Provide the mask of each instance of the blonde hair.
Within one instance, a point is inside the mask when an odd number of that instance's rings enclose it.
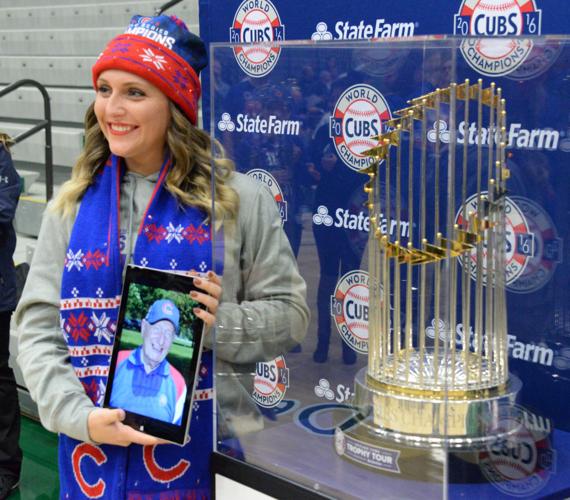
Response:
[[[217,221],[235,219],[239,205],[239,199],[237,193],[225,183],[234,171],[234,163],[224,156],[224,150],[220,143],[211,139],[207,133],[192,125],[186,117],[174,104],[170,102],[171,121],[167,131],[166,143],[173,159],[173,165],[165,181],[165,187],[182,204],[196,207],[206,212],[208,216],[212,216],[212,201],[211,172],[214,165],[214,182],[215,200],[213,204]],[[85,145],[72,170],[71,179],[64,183],[54,201],[52,209],[67,217],[73,214],[76,206],[87,189],[92,184],[96,173],[110,155],[109,145],[100,128],[94,112],[94,104],[90,104],[85,116]]]
[[[15,142],[8,134],[0,132],[0,144],[8,150],[11,146],[15,144]]]

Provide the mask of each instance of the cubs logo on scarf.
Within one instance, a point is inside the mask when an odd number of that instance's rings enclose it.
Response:
[[[62,282],[60,315],[62,332],[67,342],[71,363],[88,396],[98,406],[103,403],[120,303],[124,258],[119,252],[120,184],[125,168],[121,159],[112,155],[84,195],[72,232],[65,260]],[[209,499],[209,459],[213,444],[212,352],[204,351],[192,410],[190,441],[184,446],[169,445],[121,447],[83,443],[61,434],[59,443],[60,497],[74,500],[89,498],[142,500],[191,499]],[[138,231],[133,261],[138,266],[181,271],[195,269],[204,272],[211,269],[211,236],[206,214],[198,209],[181,205],[163,185],[172,161],[167,158],[160,170],[159,177]]]

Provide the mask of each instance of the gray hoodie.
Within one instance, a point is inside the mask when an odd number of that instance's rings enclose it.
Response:
[[[237,222],[225,224],[223,248],[215,248],[213,252],[223,252],[224,266],[222,299],[216,318],[216,329],[207,335],[206,346],[211,348],[215,344],[218,404],[222,407],[229,432],[236,432],[232,420],[237,421],[240,415],[256,415],[244,385],[249,379],[255,362],[273,359],[301,341],[305,335],[309,319],[309,312],[305,301],[306,287],[299,273],[274,200],[265,186],[241,174],[234,174],[228,184],[239,194],[240,204]],[[75,217],[63,218],[47,208],[44,216],[36,250],[26,284],[15,315],[19,339],[18,361],[31,396],[37,402],[41,421],[47,429],[84,441],[90,441],[87,426],[87,417],[94,407],[76,376],[68,358],[67,346],[61,331],[59,315],[61,281],[65,256]],[[132,255],[138,227],[156,182],[156,174],[146,177],[130,172],[125,175],[121,188],[120,225],[122,229],[123,254]]]

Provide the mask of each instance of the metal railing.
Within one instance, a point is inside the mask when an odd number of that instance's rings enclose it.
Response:
[[[155,10],[155,16],[161,15],[162,14],[168,9],[174,6],[182,1],[183,0],[172,0],[168,2],[167,2]]]
[[[22,79],[9,85],[0,91],[0,98],[23,86],[31,86],[37,88],[42,95],[44,103],[44,119],[35,124],[33,127],[13,138],[15,144],[19,143],[40,131],[45,129],[45,161],[46,203],[53,197],[53,160],[52,137],[52,125],[50,101],[49,95],[45,87],[37,81],[29,79]]]

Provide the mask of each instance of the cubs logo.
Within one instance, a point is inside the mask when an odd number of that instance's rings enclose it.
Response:
[[[562,253],[563,243],[552,220],[546,211],[540,206],[526,197],[512,196],[511,200],[519,209],[523,215],[534,240],[534,251],[528,261],[523,273],[509,287],[509,291],[516,293],[532,293],[544,287],[551,279],[558,265],[562,260]]]
[[[513,415],[501,418],[498,431],[517,430],[491,443],[479,453],[478,460],[479,466],[484,476],[500,491],[510,496],[529,498],[545,487],[554,471],[556,462],[556,452],[552,447],[549,436],[549,432],[531,425],[528,419],[529,412],[519,407],[526,419],[520,419]]]
[[[244,72],[250,76],[257,78],[262,77],[270,73],[277,63],[280,55],[280,47],[269,45],[273,42],[279,42],[285,40],[285,27],[281,22],[278,12],[272,3],[268,0],[246,0],[241,3],[236,12],[230,32],[230,42],[238,44],[256,44],[254,45],[238,45],[233,49],[236,60]]]
[[[512,199],[506,196],[505,201],[506,225],[505,223],[506,249],[505,255],[506,263],[506,285],[508,290],[512,290],[512,285],[523,273],[529,261],[533,256],[535,252],[535,239],[534,235],[530,230],[528,222],[522,211]],[[474,194],[466,200],[466,213],[476,212],[478,203],[478,195]],[[473,249],[470,254],[469,261],[471,277],[475,280],[477,276],[476,253],[476,249]],[[486,282],[486,258],[487,249],[485,244],[483,247],[483,259],[482,280],[485,285]],[[462,215],[462,208],[460,208],[457,213],[455,220],[458,225],[464,224],[464,219]],[[463,259],[460,256],[459,260],[462,265],[464,265]],[[484,190],[481,194],[484,196],[488,193]]]
[[[342,338],[353,350],[364,354],[368,352],[368,327],[369,305],[369,275],[366,271],[356,270],[346,274],[338,281],[334,294],[331,298],[331,314],[333,317],[338,331]]]
[[[190,467],[190,463],[186,460],[182,459],[176,464],[170,468],[162,467],[156,460],[155,454],[157,446],[155,445],[149,445],[143,447],[143,460],[146,470],[154,481],[165,484],[166,483],[170,483],[182,477]]]
[[[81,463],[83,459],[89,457],[95,464],[99,466],[105,463],[108,459],[106,454],[97,446],[86,443],[81,443],[74,448],[71,458],[74,475],[79,486],[84,495],[89,498],[101,498],[105,493],[107,483],[99,477],[95,483],[89,483],[82,472]]]
[[[280,356],[269,362],[260,362],[256,364],[256,368],[254,380],[254,387],[252,397],[256,403],[263,407],[270,408],[277,406],[283,399],[289,384],[289,370],[286,365],[284,356]]]
[[[506,38],[502,39],[497,37],[514,37],[522,35],[539,35],[541,30],[541,11],[537,9],[534,0],[463,0],[458,14],[454,18],[454,35],[483,37],[464,39],[461,44],[461,51],[466,61],[475,71],[488,76],[499,76],[509,74],[521,65],[526,59],[533,47],[533,42],[529,39]]]
[[[287,203],[284,198],[283,192],[279,184],[273,176],[268,172],[262,169],[253,169],[247,172],[248,176],[266,185],[273,196],[276,203],[283,223],[287,222]]]
[[[371,137],[382,133],[382,124],[391,118],[390,110],[386,101],[382,94],[372,86],[364,84],[357,84],[346,89],[339,98],[330,119],[329,134],[333,141],[337,154],[349,168],[358,171],[370,165],[372,158],[362,155],[365,151],[378,145],[378,142]]]

